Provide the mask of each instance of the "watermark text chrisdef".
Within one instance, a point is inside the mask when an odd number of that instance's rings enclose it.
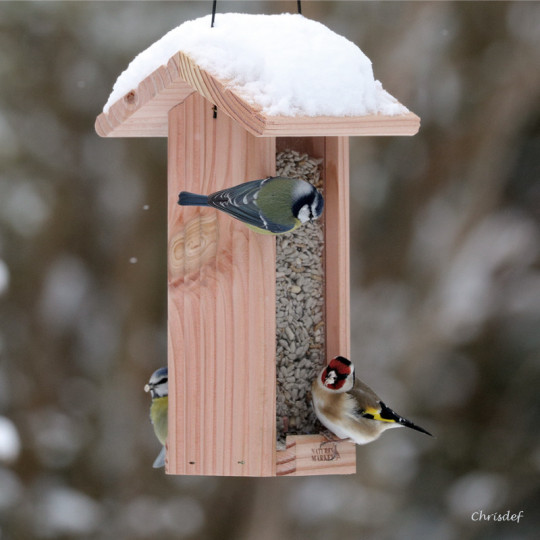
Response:
[[[517,513],[511,513],[509,509],[506,513],[491,513],[487,514],[480,510],[472,513],[471,518],[474,521],[494,521],[492,522],[509,521],[519,523],[520,519],[524,516],[524,512],[520,511]]]

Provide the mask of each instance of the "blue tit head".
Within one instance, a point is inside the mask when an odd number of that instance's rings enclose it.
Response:
[[[294,216],[302,223],[319,218],[322,213],[324,205],[324,199],[320,192],[313,186],[305,182],[295,184],[292,195],[293,202],[292,205],[292,211]]]
[[[144,388],[145,392],[150,392],[152,399],[168,396],[168,367],[162,367],[154,372],[151,376],[149,381]]]

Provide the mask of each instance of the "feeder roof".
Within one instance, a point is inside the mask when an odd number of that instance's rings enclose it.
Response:
[[[101,115],[96,120],[96,131],[102,136],[167,136],[168,111],[194,92],[198,92],[254,135],[262,136],[355,135],[413,135],[418,129],[420,120],[383,89],[381,83],[374,78],[371,61],[356,45],[317,22],[295,14],[269,15],[251,15],[230,13],[217,15],[215,25],[211,29],[209,16],[187,22],[172,30],[136,57],[119,77]]]

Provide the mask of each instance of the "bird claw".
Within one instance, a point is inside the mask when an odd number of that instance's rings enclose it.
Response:
[[[326,440],[321,443],[321,445],[325,445],[331,443],[335,443],[348,441],[352,440],[348,438],[342,439],[336,436],[335,434],[328,430],[325,430],[319,433],[326,439]]]

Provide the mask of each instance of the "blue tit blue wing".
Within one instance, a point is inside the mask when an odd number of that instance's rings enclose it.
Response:
[[[268,179],[264,179],[247,182],[224,190],[216,192],[208,197],[208,201],[209,205],[225,212],[237,219],[257,229],[259,229],[277,234],[287,232],[294,228],[295,223],[289,224],[280,224],[270,220],[262,213],[257,203],[257,198],[261,187]]]
[[[163,446],[160,452],[155,460],[153,464],[153,468],[159,468],[164,467],[165,464],[166,450]]]

